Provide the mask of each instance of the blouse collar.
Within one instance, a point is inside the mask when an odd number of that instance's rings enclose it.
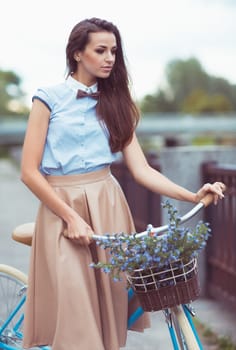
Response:
[[[97,86],[98,84],[96,83],[90,86],[89,87],[80,82],[75,79],[70,75],[66,80],[66,83],[73,91],[77,92],[79,89],[84,91],[88,93],[98,92],[97,91]]]

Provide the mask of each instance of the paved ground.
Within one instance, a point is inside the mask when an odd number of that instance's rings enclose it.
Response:
[[[11,233],[15,226],[22,223],[34,221],[37,209],[38,202],[19,180],[19,169],[15,163],[8,160],[0,159],[0,259],[0,263],[10,264],[22,270],[27,273],[28,267],[30,248],[17,243],[11,240]],[[223,305],[211,300],[199,299],[194,305],[198,318],[208,326],[219,334],[232,337],[236,344],[236,318],[235,314]],[[129,332],[126,350],[167,350],[171,349],[168,332],[162,312],[151,314],[152,322],[152,328],[141,334],[132,332]]]

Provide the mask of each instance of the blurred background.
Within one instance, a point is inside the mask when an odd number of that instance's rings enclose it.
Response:
[[[194,191],[204,182],[223,181],[228,187],[226,199],[217,209],[213,208],[196,219],[208,219],[214,229],[214,235],[209,242],[208,247],[200,262],[203,297],[215,299],[236,308],[236,164],[236,44],[236,0],[149,0],[142,2],[121,0],[115,2],[104,0],[77,1],[69,0],[65,2],[43,0],[36,2],[29,0],[9,0],[1,5],[0,38],[0,257],[6,263],[11,263],[27,272],[28,267],[29,249],[10,240],[11,233],[15,226],[21,223],[35,220],[38,202],[19,180],[21,150],[31,104],[31,98],[38,87],[56,84],[64,80],[66,72],[65,49],[68,37],[74,25],[85,18],[98,17],[111,21],[118,26],[122,37],[130,78],[131,91],[141,111],[141,119],[137,131],[138,137],[151,164],[174,181]],[[162,198],[152,194],[132,182],[122,161],[114,165],[114,171],[122,185],[132,210],[137,229],[143,229],[146,223],[160,224],[167,219],[161,208]],[[191,205],[172,201],[181,212],[188,210]],[[224,235],[224,244],[222,244],[222,231]]]
[[[140,134],[144,131],[149,133],[148,137],[141,138],[146,151],[156,152],[161,146],[221,144],[235,145],[236,121],[235,117],[236,103],[236,50],[235,46],[236,28],[235,22],[236,2],[232,0],[190,0],[168,1],[148,0],[145,4],[124,0],[113,2],[105,0],[79,3],[74,0],[60,2],[43,0],[37,5],[29,0],[11,0],[3,4],[0,26],[0,41],[1,45],[0,64],[0,144],[21,140],[31,103],[31,98],[37,88],[60,82],[64,79],[66,71],[65,56],[65,48],[70,31],[76,23],[85,18],[94,17],[105,18],[117,25],[121,33],[131,79],[132,92],[142,112],[142,121],[140,125]],[[14,130],[15,136],[10,132]]]

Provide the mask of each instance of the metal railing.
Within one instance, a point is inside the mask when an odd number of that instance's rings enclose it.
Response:
[[[212,231],[212,235],[207,245],[206,256],[207,263],[206,274],[207,279],[206,284],[206,293],[210,296],[228,303],[234,307],[236,307],[236,165],[231,165],[219,164],[215,162],[203,163],[202,171],[203,177],[203,182],[208,182],[221,181],[225,183],[227,187],[225,198],[216,206],[213,205],[207,208],[205,212],[205,221],[210,223]]]

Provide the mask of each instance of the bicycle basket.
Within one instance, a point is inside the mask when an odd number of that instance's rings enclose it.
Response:
[[[140,269],[134,271],[133,273],[126,276],[129,283],[137,296],[144,311],[156,311],[177,306],[175,305],[186,304],[196,299],[200,295],[199,275],[198,277],[197,259],[194,258],[190,261],[186,262],[179,260],[161,269],[156,266],[144,270]]]

